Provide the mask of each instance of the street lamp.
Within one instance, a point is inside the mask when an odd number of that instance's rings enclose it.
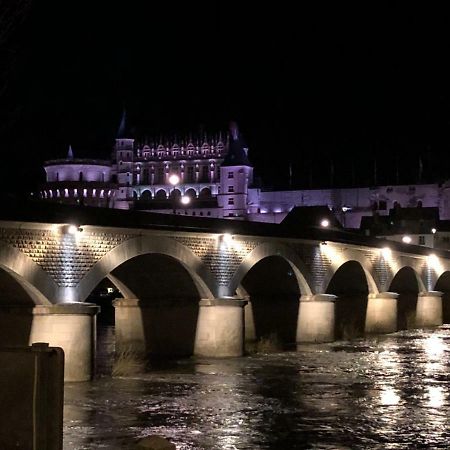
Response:
[[[174,193],[174,189],[176,185],[180,182],[180,177],[176,174],[171,174],[168,179],[169,183],[173,186],[172,193],[172,200],[173,214],[176,214],[176,201]]]
[[[168,180],[171,185],[174,186],[178,184],[180,180],[180,178],[177,174],[173,174],[169,176]]]
[[[185,195],[184,194],[181,198],[181,202],[183,205],[187,205],[189,204],[191,200],[189,196]]]

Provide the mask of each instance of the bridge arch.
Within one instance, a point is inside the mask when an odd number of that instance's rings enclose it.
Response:
[[[266,242],[255,248],[241,264],[237,270],[230,284],[229,290],[230,294],[234,293],[246,299],[248,303],[244,310],[246,341],[250,342],[255,341],[266,342],[270,345],[281,346],[295,344],[298,323],[299,303],[301,295],[311,295],[312,292],[307,281],[306,269],[303,263],[295,252],[287,246]]]
[[[440,274],[435,285],[435,290],[442,292],[443,323],[447,324],[450,323],[450,271],[445,271]]]
[[[0,268],[7,272],[11,277],[15,279],[30,296],[35,304],[49,304],[58,300],[57,296],[59,289],[52,277],[30,258],[14,247],[0,243]]]
[[[0,308],[6,306],[26,306],[31,307],[37,305],[51,305],[50,301],[34,286],[21,276],[11,270],[3,265],[0,264],[0,289],[1,293],[0,302]]]
[[[370,294],[375,294],[379,293],[379,289],[372,275],[373,267],[369,260],[361,252],[348,248],[340,249],[328,244],[329,245],[321,245],[320,250],[330,262],[329,268],[326,272],[321,285],[319,293],[325,293],[332,279],[340,268],[347,262],[353,261],[359,264],[365,276],[367,284],[368,292]]]
[[[352,259],[341,263],[334,272],[325,289],[325,294],[331,294],[336,296],[335,318],[335,336],[339,339],[345,339],[352,338],[364,335],[367,316],[368,297],[369,293],[378,293],[377,288],[373,279],[369,271],[358,261]]]
[[[423,282],[416,270],[410,266],[402,266],[395,274],[389,286],[389,291],[400,294],[397,301],[397,328],[398,330],[414,328],[415,326],[416,314],[418,294],[427,290],[425,287]]]
[[[234,274],[227,288],[227,295],[234,295],[247,273],[258,263],[264,259],[270,257],[282,257],[290,266],[299,286],[300,294],[305,295],[312,295],[309,281],[311,277],[305,265],[296,252],[287,246],[268,242],[258,245],[247,255],[241,263]]]
[[[217,289],[215,279],[199,258],[190,249],[173,239],[160,236],[156,239],[145,236],[139,236],[139,237],[128,240],[116,247],[95,264],[93,268],[85,275],[76,288],[80,301],[84,301],[95,287],[116,268],[126,262],[138,256],[149,254],[159,254],[170,257],[179,262],[191,277],[198,291],[201,298],[212,299]]]

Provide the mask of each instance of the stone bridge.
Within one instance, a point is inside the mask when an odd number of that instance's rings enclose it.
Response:
[[[107,278],[122,295],[114,301],[115,312],[116,346],[156,355],[194,355],[214,357],[240,356],[244,353],[244,342],[272,336],[282,343],[324,342],[371,333],[387,333],[409,328],[437,326],[450,319],[450,259],[446,252],[356,236],[338,230],[289,228],[284,226],[121,211],[80,208],[46,209],[35,206],[21,210],[3,211],[0,217],[0,332],[4,346],[26,345],[36,342],[46,342],[64,349],[66,357],[66,380],[87,380],[92,376],[95,356],[97,305],[86,302],[95,288]]]

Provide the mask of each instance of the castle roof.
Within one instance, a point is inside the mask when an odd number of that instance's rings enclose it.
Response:
[[[116,139],[130,139],[132,135],[130,130],[128,126],[128,123],[126,119],[126,111],[124,108],[122,115],[121,120],[117,134]]]
[[[252,166],[249,160],[247,155],[248,151],[248,147],[243,139],[240,134],[236,123],[232,122],[230,125],[230,137],[229,141],[228,152],[221,166]]]

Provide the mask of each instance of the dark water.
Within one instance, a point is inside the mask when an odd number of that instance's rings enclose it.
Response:
[[[66,384],[64,449],[130,449],[136,439],[151,434],[162,434],[174,442],[178,449],[383,449],[450,448],[450,328],[444,326],[435,330],[402,332],[386,336],[349,342],[343,341],[327,345],[302,346],[297,351],[222,360],[182,360],[163,366],[154,365],[151,371],[141,376],[115,379],[104,377],[89,383]]]

